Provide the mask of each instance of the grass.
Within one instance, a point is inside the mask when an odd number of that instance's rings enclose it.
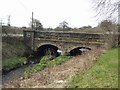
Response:
[[[60,56],[53,59],[51,56],[46,56],[42,57],[43,58],[39,61],[41,62],[35,65],[33,66],[35,67],[30,67],[30,66],[25,69],[24,76],[27,77],[28,77],[32,74],[42,70],[47,67],[51,67],[62,64],[64,62],[70,59],[72,57],[70,56]]]
[[[90,69],[79,73],[74,76],[71,81],[68,85],[68,87],[73,88],[118,88],[118,48],[113,48],[109,50],[104,54],[103,54],[99,57],[98,61],[95,66],[94,66]]]
[[[9,70],[14,68],[18,66],[18,65],[22,65],[27,59],[24,57],[12,57],[14,58],[10,58],[2,61],[2,66],[4,70]]]
[[[25,46],[23,42],[23,38],[15,37],[2,37],[2,60],[4,60],[15,57],[20,57],[24,55],[25,50]]]

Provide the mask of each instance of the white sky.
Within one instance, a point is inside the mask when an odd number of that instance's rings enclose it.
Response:
[[[64,21],[68,22],[70,27],[80,27],[89,25],[93,26],[93,27],[97,25],[96,19],[94,18],[95,12],[93,12],[91,3],[89,1],[91,0],[0,0],[0,20],[2,17],[3,22],[6,23],[7,23],[7,19],[9,14],[11,17],[11,25],[14,26],[18,26],[23,27],[21,26],[26,26],[28,27],[32,15],[31,14],[33,10],[34,14],[34,18],[38,19],[42,23],[43,27],[47,28],[50,27],[54,28],[58,26],[60,22]]]

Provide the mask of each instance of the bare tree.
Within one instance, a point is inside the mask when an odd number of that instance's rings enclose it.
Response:
[[[117,21],[119,19],[115,18],[119,15],[117,13],[118,11],[118,5],[120,1],[118,0],[92,0],[93,6],[93,7],[97,13],[97,15],[100,19],[101,16],[103,19],[112,19],[113,21],[113,19]]]
[[[120,5],[120,0],[92,0],[94,10],[98,13],[97,14],[96,17],[97,15],[98,19],[102,20],[100,19],[104,20],[111,20],[114,22],[118,22],[118,8]],[[104,34],[104,36],[106,40],[104,41],[109,41],[107,42],[110,47],[113,46],[114,46],[115,40],[116,39],[115,36],[115,29],[109,28],[114,26],[108,22],[107,23],[104,21],[104,22],[100,24],[105,27],[101,29],[104,29],[102,30],[107,29],[108,33],[109,34],[107,34],[103,32]],[[111,34],[111,30],[113,30],[112,32]],[[111,25],[108,25],[109,23]],[[108,24],[106,25],[104,24]]]

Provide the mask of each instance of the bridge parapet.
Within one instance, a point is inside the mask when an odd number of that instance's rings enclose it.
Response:
[[[64,40],[68,40],[79,41],[86,41],[84,40],[89,41],[102,41],[103,39],[102,40],[103,36],[102,34],[97,34],[83,33],[72,33],[58,32],[40,32],[36,31],[35,34],[35,38],[48,39]]]

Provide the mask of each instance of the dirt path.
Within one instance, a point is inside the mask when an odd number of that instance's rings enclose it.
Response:
[[[15,80],[5,84],[3,87],[8,88],[61,88],[66,87],[67,84],[71,78],[73,76],[78,72],[82,71],[89,68],[95,64],[96,60],[96,58],[105,50],[101,49],[95,49],[97,50],[92,50],[82,55],[72,58],[73,59],[66,62],[61,65],[56,66],[49,68],[47,68],[39,72],[34,74],[34,75],[27,79],[23,79],[19,78],[18,80]]]

